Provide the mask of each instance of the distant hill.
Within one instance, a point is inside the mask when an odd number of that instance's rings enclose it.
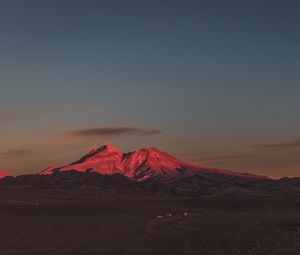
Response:
[[[7,172],[3,170],[0,170],[0,179],[6,177],[6,176],[10,176],[11,175]]]

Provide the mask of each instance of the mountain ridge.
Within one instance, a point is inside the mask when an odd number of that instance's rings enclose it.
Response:
[[[191,164],[181,160],[165,152],[153,147],[145,148],[130,152],[124,153],[111,145],[105,145],[101,147],[93,149],[78,160],[68,165],[50,167],[38,173],[41,174],[51,174],[54,172],[59,172],[73,170],[83,172],[97,172],[106,175],[110,175],[117,173],[121,174],[129,178],[141,182],[149,180],[167,180],[191,176],[199,174],[216,174],[229,175],[248,178],[270,179],[266,176],[257,175],[250,173],[244,173],[225,169],[211,168],[199,165]]]
[[[53,166],[42,171],[36,174],[31,174],[15,176],[8,176],[0,179],[0,190],[43,190],[43,192],[48,190],[57,191],[99,192],[104,195],[107,194],[128,194],[159,195],[198,196],[223,195],[236,195],[240,194],[255,195],[300,195],[300,178],[290,178],[284,177],[280,179],[272,179],[268,177],[247,173],[238,172],[230,170],[206,167],[188,163],[174,157],[168,153],[152,147],[140,149],[132,152],[124,153],[109,144],[98,148],[93,149],[78,160],[68,165],[62,166]]]

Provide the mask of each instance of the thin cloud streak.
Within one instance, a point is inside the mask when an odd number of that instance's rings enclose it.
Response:
[[[203,158],[200,160],[207,161],[230,161],[240,159],[245,159],[252,158],[255,156],[251,155],[218,155],[214,156],[210,156],[205,158]]]
[[[18,149],[16,150],[12,150],[0,152],[0,157],[6,158],[21,157],[27,156],[31,156],[36,154],[37,153],[31,150],[22,149]]]
[[[75,114],[85,114],[99,116],[103,115],[103,111],[101,109],[94,107],[96,108],[90,107],[75,107],[64,106],[60,107],[43,108],[39,109],[14,109],[2,111],[0,113],[0,121],[21,120],[25,118],[29,118],[43,116],[55,115],[68,114],[70,113]]]
[[[300,148],[300,138],[298,138],[287,142],[277,143],[264,144],[260,145],[260,147],[265,148],[283,149],[294,148]]]
[[[89,128],[83,129],[73,130],[62,132],[56,135],[58,138],[70,140],[86,140],[88,141],[96,139],[110,139],[126,135],[133,135],[150,136],[155,135],[161,133],[161,131],[159,130],[149,130],[132,127],[98,127],[96,128]]]

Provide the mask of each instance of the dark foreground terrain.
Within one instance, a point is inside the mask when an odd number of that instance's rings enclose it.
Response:
[[[277,196],[273,197],[259,196],[226,196],[197,198],[155,197],[133,195],[127,196],[108,194],[97,195],[91,193],[69,192],[23,192],[19,194],[13,191],[1,191],[0,198],[0,254],[140,254],[268,254],[300,254],[300,197]]]

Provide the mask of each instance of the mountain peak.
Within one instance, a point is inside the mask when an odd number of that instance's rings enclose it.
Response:
[[[162,151],[154,147],[146,147],[148,148],[143,148],[132,153],[134,154],[147,156],[150,159],[159,159],[160,161],[164,161],[163,160],[176,162],[176,163],[188,166],[192,165],[177,158],[164,151]]]
[[[88,153],[84,156],[85,158],[94,156],[99,154],[103,155],[102,154],[108,155],[111,154],[122,154],[122,152],[113,146],[111,145],[106,145],[96,148],[94,148]]]
[[[154,147],[146,147],[148,148],[143,148],[139,150],[144,151],[150,153],[164,153],[162,151]]]
[[[120,152],[117,148],[111,145],[105,145],[98,148],[99,151],[116,152]]]

